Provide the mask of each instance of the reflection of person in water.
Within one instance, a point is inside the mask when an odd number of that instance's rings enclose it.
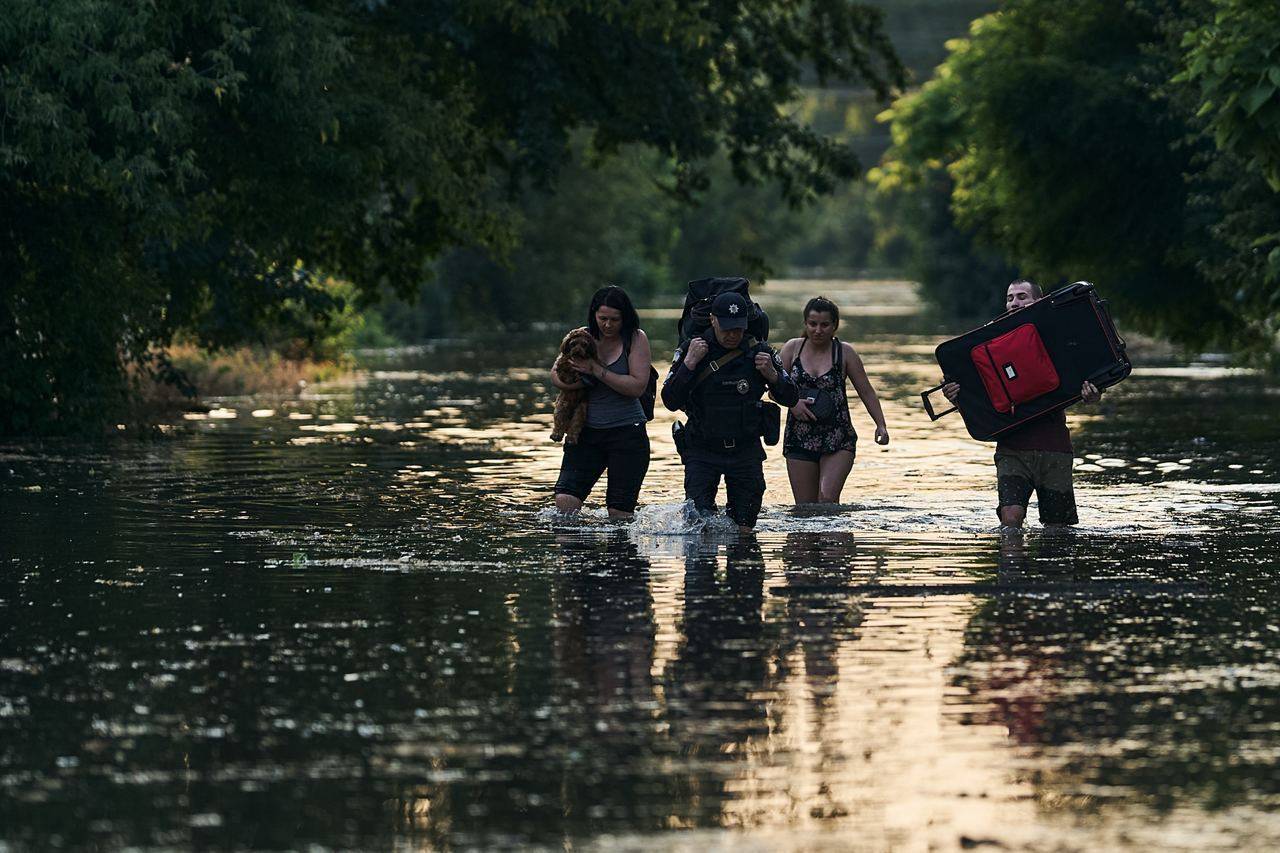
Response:
[[[857,565],[856,539],[852,533],[812,532],[789,532],[781,553],[787,585],[780,590],[786,601],[776,679],[781,685],[798,675],[792,670],[802,662],[805,687],[812,704],[812,730],[806,741],[819,744],[820,759],[816,769],[822,782],[816,794],[819,800],[809,805],[810,813],[829,817],[847,814],[848,805],[833,801],[829,781],[844,771],[845,755],[840,750],[840,740],[825,736],[827,725],[834,719],[836,687],[840,676],[838,658],[841,645],[853,639],[863,619],[862,596],[855,587],[873,582],[877,565],[867,569]]]
[[[651,673],[655,632],[652,601],[648,585],[649,564],[624,532],[614,531],[608,538],[602,551],[598,538],[564,537],[560,544],[566,568],[557,585],[560,629],[557,633],[557,657],[572,678],[582,679],[593,692],[585,701],[623,709],[652,703],[654,687]]]
[[[723,786],[728,774],[718,767],[708,770],[699,766],[704,761],[731,761],[751,738],[768,734],[765,700],[761,697],[768,678],[769,642],[764,635],[763,604],[764,561],[755,539],[743,539],[726,546],[724,569],[720,570],[716,546],[697,542],[698,550],[687,557],[684,587],[683,640],[678,659],[669,666],[665,677],[672,736],[685,759],[697,759],[685,800],[698,812],[689,816],[697,823],[716,822],[731,795]]]
[[[833,681],[836,673],[834,660],[836,645],[852,636],[862,617],[859,594],[849,587],[873,582],[874,570],[869,572],[855,565],[857,554],[854,534],[837,532],[794,532],[788,534],[782,555],[787,585],[784,589],[787,605],[787,630],[782,657],[796,647],[803,649],[806,672],[816,695],[826,692],[826,681]]]
[[[566,832],[575,834],[601,832],[602,826],[589,815],[605,812],[621,828],[662,828],[660,809],[648,807],[655,800],[664,800],[661,793],[644,788],[634,771],[635,756],[659,751],[652,714],[658,698],[652,673],[656,629],[649,585],[649,564],[624,531],[613,530],[604,542],[595,537],[565,536],[559,540],[564,568],[554,584],[554,673],[550,680],[550,704],[567,728],[575,750],[585,755],[588,765],[564,765],[564,776],[555,788],[563,799],[555,807]],[[609,775],[608,784],[601,784],[600,774]],[[538,788],[547,790],[546,779],[539,781]]]
[[[1241,638],[1266,636],[1275,616],[1266,610],[1252,617],[1240,604],[1257,593],[1254,576],[1240,575],[1235,590],[1229,572],[1206,583],[1197,566],[1172,566],[1169,551],[1153,554],[1143,544],[1117,541],[1101,553],[1096,539],[1059,535],[1001,543],[997,565],[998,589],[967,625],[964,655],[957,661],[958,683],[974,693],[966,704],[990,709],[978,723],[1003,725],[1014,743],[1035,748],[1023,754],[1039,757],[1024,775],[1035,780],[1035,802],[1062,802],[1075,796],[1093,803],[1093,791],[1108,791],[1117,800],[1160,803],[1159,810],[1184,809],[1200,826],[1205,815],[1231,815],[1237,802],[1249,802],[1257,790],[1273,790],[1276,773],[1272,751],[1254,749],[1260,732],[1272,732],[1280,721],[1274,686],[1263,679],[1249,686],[1249,667],[1260,664],[1270,671],[1273,646],[1264,642],[1251,649]]]
[[[1041,742],[1045,725],[1045,702],[1063,675],[1065,640],[1073,636],[1080,642],[1093,642],[1094,632],[1080,633],[1075,629],[1083,613],[1075,606],[1027,607],[1027,595],[1040,595],[1045,587],[1065,589],[1089,573],[1077,561],[1082,543],[1070,536],[1045,536],[1028,543],[1021,534],[1001,537],[996,557],[995,595],[983,604],[972,619],[968,636],[982,639],[984,644],[967,649],[961,663],[993,658],[978,670],[984,677],[968,685],[989,703],[991,720],[1006,727],[1012,740],[1025,745]]]

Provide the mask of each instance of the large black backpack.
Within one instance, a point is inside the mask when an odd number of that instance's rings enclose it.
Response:
[[[759,341],[767,341],[769,330],[769,317],[758,304],[750,300],[748,279],[739,277],[712,277],[689,281],[681,317],[677,325],[678,341],[683,342],[706,332],[710,325],[710,309],[712,301],[720,294],[726,292],[737,292],[747,299],[751,307],[748,316],[747,332]]]

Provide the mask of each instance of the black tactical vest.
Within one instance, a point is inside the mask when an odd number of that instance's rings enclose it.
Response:
[[[761,400],[768,388],[764,379],[753,363],[756,353],[764,350],[755,341],[743,341],[743,347],[754,344],[740,355],[706,377],[691,390],[689,402],[686,408],[689,414],[689,427],[692,437],[716,441],[753,439],[761,435]],[[711,350],[698,367],[699,373],[728,351],[713,342]]]

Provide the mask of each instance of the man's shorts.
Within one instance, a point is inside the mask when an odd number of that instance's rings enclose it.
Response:
[[[1005,450],[995,453],[998,493],[998,507],[1013,506],[1026,507],[1033,492],[1037,495],[1039,516],[1041,524],[1078,524],[1078,518],[1072,480],[1073,455],[1065,452]]]

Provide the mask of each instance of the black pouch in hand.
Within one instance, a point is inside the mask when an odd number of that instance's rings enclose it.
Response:
[[[842,393],[838,395],[825,389],[802,389],[802,395],[817,425],[835,425],[838,421],[837,415],[841,407],[845,405],[844,392],[845,375],[843,365],[843,345],[837,337],[832,340],[832,368],[839,380]],[[800,360],[798,352],[792,364],[793,371],[798,368]]]
[[[817,423],[821,425],[830,425],[835,424],[837,419],[838,405],[834,395],[824,389],[817,389],[809,396],[805,397],[806,402]]]
[[[773,446],[779,442],[781,426],[781,408],[772,402],[762,401],[759,403],[760,409],[760,420],[759,420],[761,436],[766,445]]]

